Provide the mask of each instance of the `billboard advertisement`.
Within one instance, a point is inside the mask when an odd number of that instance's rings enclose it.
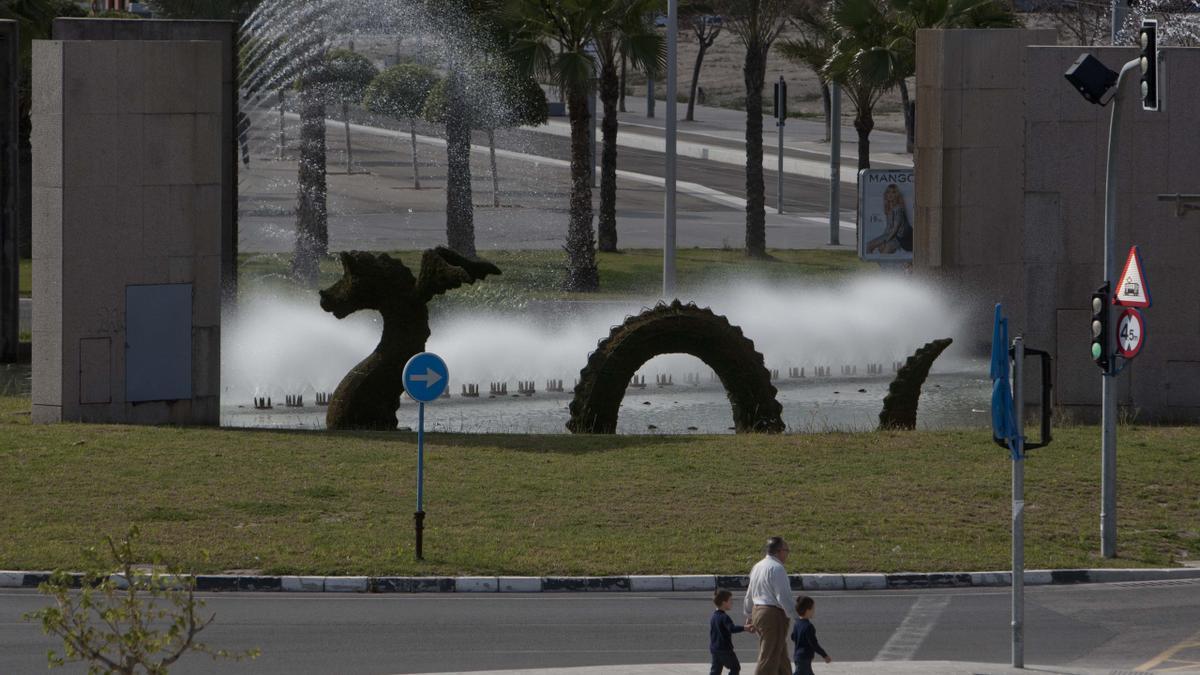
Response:
[[[859,172],[858,191],[858,249],[860,258],[865,261],[908,263],[912,261],[915,189],[913,169],[864,169]]]

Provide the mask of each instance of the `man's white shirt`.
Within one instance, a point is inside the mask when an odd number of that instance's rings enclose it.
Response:
[[[788,576],[782,563],[775,557],[768,555],[752,567],[744,601],[744,612],[747,618],[751,617],[754,605],[767,605],[782,608],[794,621],[800,618],[795,609]]]

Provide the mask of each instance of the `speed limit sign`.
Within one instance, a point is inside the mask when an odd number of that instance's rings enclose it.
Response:
[[[1143,315],[1135,308],[1126,308],[1120,315],[1118,323],[1117,344],[1118,354],[1127,359],[1132,359],[1138,354],[1145,341],[1145,325]]]

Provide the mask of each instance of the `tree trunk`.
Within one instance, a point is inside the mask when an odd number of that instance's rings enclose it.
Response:
[[[821,81],[821,90],[825,120],[825,133],[823,142],[830,142],[832,137],[831,134],[833,122],[831,118],[832,111],[831,102],[831,90],[828,82]]]
[[[915,102],[910,99],[908,88],[905,80],[901,79],[899,83],[899,87],[901,96],[902,109],[904,117],[906,136],[906,150],[909,154],[913,153],[915,136]]]
[[[489,147],[490,168],[492,187],[493,207],[499,208],[500,204],[498,185],[498,176],[496,156],[496,148],[494,130],[489,128],[487,132]]]
[[[618,108],[619,112],[623,113],[627,112],[626,107],[627,75],[627,56],[622,50],[621,57],[620,84],[620,92],[618,102]]]
[[[449,108],[446,125],[447,141],[447,246],[461,254],[472,256],[476,255],[474,232],[470,156],[471,135],[468,106],[465,95],[462,73],[452,70],[448,77],[447,88]]]
[[[292,275],[305,287],[313,288],[317,287],[319,260],[328,253],[326,159],[326,132],[325,107],[317,92],[303,88],[300,93],[300,112],[301,122],[299,148],[298,202],[296,212],[296,242],[292,265]]]
[[[415,123],[415,118],[410,118],[410,128],[412,152],[412,161],[414,188],[416,190],[421,190],[419,175],[418,148],[417,143]]]
[[[568,267],[565,288],[569,291],[595,291],[599,289],[599,276],[596,262],[595,243],[592,222],[592,205],[589,136],[590,118],[588,110],[588,93],[586,85],[569,86],[567,93],[571,132],[571,176],[570,217],[566,245]]]
[[[694,121],[694,109],[699,77],[701,70],[703,60],[709,44],[711,44],[702,39],[698,41],[698,53],[694,64],[685,119],[687,121]]]
[[[342,102],[342,112],[344,124],[346,141],[346,171],[348,175],[353,174],[352,163],[352,151],[351,136],[349,114],[349,102]]]
[[[858,135],[858,170],[870,168],[870,146],[869,135],[873,129],[874,123],[872,114],[870,110],[864,110],[860,109],[857,113],[854,121],[854,125]]]
[[[753,257],[766,257],[765,226],[765,191],[763,165],[763,140],[762,93],[765,76],[766,52],[757,44],[747,45],[744,69],[744,79],[746,90],[746,255]]]
[[[603,116],[601,121],[602,143],[600,185],[600,210],[598,228],[599,250],[605,252],[617,252],[618,239],[615,206],[616,208],[617,138],[618,131],[617,108],[617,101],[619,97],[619,78],[614,64],[605,64],[600,71],[599,92],[603,110]]]

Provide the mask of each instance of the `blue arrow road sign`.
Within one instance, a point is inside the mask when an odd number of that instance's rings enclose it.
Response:
[[[423,352],[413,356],[405,365],[402,376],[405,390],[413,400],[420,402],[428,402],[436,400],[445,390],[448,384],[448,369],[443,359],[434,353]]]

